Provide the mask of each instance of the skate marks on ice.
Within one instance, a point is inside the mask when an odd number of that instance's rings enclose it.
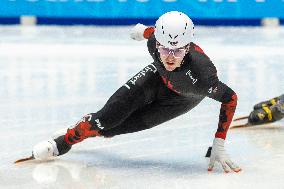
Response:
[[[192,144],[190,148],[186,139],[182,138],[168,139],[172,137],[170,136],[166,126],[165,128],[157,128],[150,131],[126,136],[119,136],[111,138],[96,138],[96,145],[94,145],[92,140],[87,140],[81,145],[71,151],[73,157],[77,160],[88,161],[89,166],[99,167],[103,169],[110,169],[108,170],[118,169],[137,172],[141,171],[144,172],[159,171],[166,172],[170,174],[184,174],[182,173],[204,174],[207,164],[202,157],[198,153],[203,154],[202,150],[193,154],[190,149],[196,147],[201,149],[207,145],[205,144]],[[164,140],[164,143],[160,142]],[[90,147],[87,150],[86,147]]]
[[[72,153],[77,156],[76,160],[82,157],[88,158],[88,166],[92,167],[96,167],[105,170],[111,170],[120,169],[121,171],[132,172],[135,174],[141,172],[148,174],[156,174],[161,173],[177,175],[181,175],[188,174],[186,175],[206,174],[206,166],[207,164],[203,162],[199,163],[195,162],[195,160],[191,161],[190,160],[186,161],[180,160],[168,161],[162,158],[160,159],[156,157],[168,156],[172,156],[167,153],[163,153],[149,154],[144,156],[136,155],[132,156],[131,154],[120,154],[114,153],[110,151],[100,150],[78,150]]]

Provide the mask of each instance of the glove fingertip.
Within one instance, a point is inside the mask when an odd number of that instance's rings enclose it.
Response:
[[[243,170],[241,168],[237,168],[233,170],[235,171],[234,172],[238,173]]]

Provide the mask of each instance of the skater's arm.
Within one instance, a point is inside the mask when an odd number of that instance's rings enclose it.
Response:
[[[234,115],[237,104],[237,96],[235,92],[233,90],[223,83],[219,81],[216,87],[214,88],[218,89],[210,93],[209,97],[222,103],[221,106],[219,116],[219,120],[217,132],[215,133],[215,137],[225,139],[226,137],[227,132],[232,121],[232,119]]]
[[[225,139],[226,137],[227,132],[232,121],[232,119],[234,115],[237,104],[237,97],[236,93],[231,89],[232,88],[226,87],[225,91],[221,99],[219,100],[222,102],[220,110],[218,127],[215,137]]]
[[[157,60],[157,56],[155,54],[156,50],[157,52],[156,45],[156,40],[154,36],[154,31],[155,31],[154,27],[148,27],[142,24],[138,23],[131,29],[130,33],[130,37],[135,40],[140,41],[147,39],[148,40],[147,43],[148,50],[150,54],[154,60]]]
[[[145,39],[149,39],[152,35],[153,33],[154,35],[154,30],[155,32],[154,27],[147,27],[144,31],[143,36]]]
[[[209,87],[208,93],[208,97],[209,97],[222,103],[220,110],[218,128],[213,141],[212,150],[208,167],[208,171],[212,171],[214,166],[215,162],[219,162],[222,166],[225,172],[228,173],[231,169],[235,172],[241,171],[241,169],[238,165],[233,162],[227,153],[224,146],[226,135],[232,120],[237,104],[237,96],[235,92],[229,87],[223,83],[219,81],[216,72],[213,72],[212,76],[208,75],[211,81],[208,81]]]
[[[241,171],[241,168],[236,164],[232,161],[226,152],[224,145],[226,137],[226,135],[232,120],[237,104],[237,96],[235,92],[230,88],[226,85],[219,81],[216,85],[213,86],[214,89],[208,96],[222,103],[221,106],[220,110],[218,128],[216,133],[215,134],[215,139],[213,140],[212,151],[208,168],[208,171],[212,171],[215,163],[216,161],[220,163],[226,173],[230,172],[230,170],[237,172]]]
[[[137,24],[131,29],[130,33],[130,37],[135,40],[140,41],[141,41],[145,39],[149,39],[150,37],[154,32],[154,27],[148,27],[142,24],[139,23]]]
[[[232,120],[237,104],[237,96],[235,92],[229,87],[225,84],[218,80],[217,71],[214,65],[210,60],[208,57],[203,56],[202,63],[204,65],[201,70],[202,80],[202,81],[204,85],[204,92],[207,93],[206,95],[211,98],[222,103],[221,106],[220,110],[218,128],[216,134],[215,132],[215,137],[225,139],[226,137],[227,132]]]

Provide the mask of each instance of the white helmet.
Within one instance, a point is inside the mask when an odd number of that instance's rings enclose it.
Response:
[[[160,18],[156,21],[155,30],[154,34],[157,41],[162,45],[166,47],[171,49],[183,47],[184,46],[191,42],[193,37],[194,25],[191,19],[185,14],[181,12],[176,11],[172,11],[166,13],[159,17]]]

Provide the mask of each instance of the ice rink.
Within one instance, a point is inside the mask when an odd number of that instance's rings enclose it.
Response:
[[[207,98],[189,113],[152,129],[136,133],[118,136],[110,139],[92,138],[74,146],[68,154],[47,162],[32,162],[15,165],[14,160],[30,155],[33,145],[52,136],[55,131],[73,125],[85,114],[98,111],[104,104],[110,95],[145,66],[152,62],[146,47],[146,41],[139,42],[129,39],[129,27],[38,27],[0,26],[0,33],[0,130],[1,145],[0,150],[0,188],[7,189],[17,188],[26,189],[34,188],[83,189],[103,188],[110,189],[182,189],[187,188],[196,189],[228,189],[280,189],[284,188],[284,120],[271,125],[254,128],[229,130],[226,142],[226,148],[232,159],[243,168],[242,172],[225,174],[220,165],[216,165],[212,173],[207,172],[207,160],[204,156],[213,139],[217,127],[220,103]],[[196,27],[195,41],[213,61],[218,70],[219,78],[237,92],[239,99],[235,116],[243,116],[248,114],[255,103],[283,94],[284,90],[284,78],[283,74],[284,62],[284,28],[234,27],[200,27]]]

